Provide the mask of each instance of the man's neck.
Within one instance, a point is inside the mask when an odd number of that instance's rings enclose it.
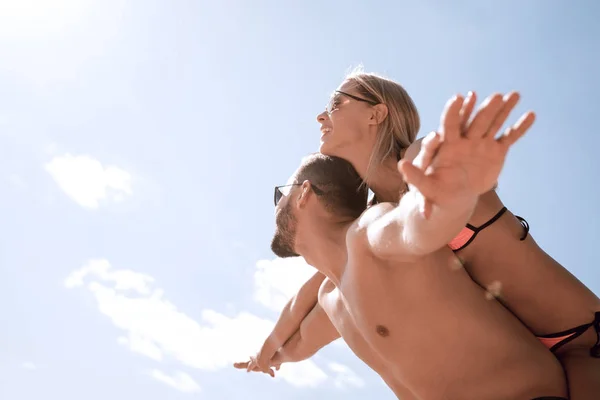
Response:
[[[311,229],[307,229],[305,234],[296,236],[296,251],[303,257],[307,263],[329,278],[336,286],[339,286],[347,261],[346,235],[353,221],[338,222],[336,223],[319,221],[315,219],[311,224]]]
[[[406,186],[397,168],[398,161],[393,157],[389,157],[382,162],[370,171],[369,182],[368,186],[375,195],[379,202],[398,202],[401,194],[405,190]],[[359,175],[364,179],[367,175],[370,159],[356,155],[347,159],[353,166]]]

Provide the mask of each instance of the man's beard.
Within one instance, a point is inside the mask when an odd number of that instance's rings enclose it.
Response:
[[[271,244],[271,248],[274,254],[281,258],[298,257],[299,255],[294,250],[294,242],[296,231],[296,220],[292,212],[290,204],[287,204],[276,216],[276,229]]]

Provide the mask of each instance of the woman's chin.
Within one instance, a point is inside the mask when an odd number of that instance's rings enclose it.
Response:
[[[329,156],[333,156],[337,157],[344,158],[348,155],[348,150],[349,150],[347,145],[338,143],[334,143],[330,138],[326,137],[321,139],[319,149],[319,153]]]
[[[319,151],[322,154],[331,156],[335,156],[332,146],[325,140],[322,138],[320,142]]]

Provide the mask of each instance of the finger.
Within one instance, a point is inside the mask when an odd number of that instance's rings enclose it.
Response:
[[[433,186],[433,183],[431,178],[425,175],[425,172],[421,170],[408,161],[402,160],[398,163],[399,172],[403,175],[405,182],[413,186],[426,198],[435,193]]]
[[[261,368],[258,366],[254,364],[249,364],[249,366],[247,368],[247,372],[252,372],[261,371]]]
[[[241,369],[247,369],[249,362],[237,362],[233,364],[234,368]]]
[[[275,376],[275,375],[274,371],[270,368],[268,369],[268,373],[273,379]]]
[[[436,131],[430,133],[423,139],[419,153],[413,162],[413,164],[420,168],[421,170],[425,171],[429,167],[439,148],[442,141],[441,136]]]
[[[520,99],[519,93],[515,92],[511,92],[503,97],[503,101],[504,105],[498,114],[497,114],[485,135],[493,141],[496,137],[497,133],[504,124],[508,118],[508,117]]]
[[[475,92],[471,91],[470,90],[464,102],[460,112],[461,124],[461,134],[464,135],[467,131],[469,124],[470,119],[476,103],[477,97]]]
[[[527,112],[511,127],[508,128],[504,133],[497,141],[508,147],[512,146],[519,139],[528,131],[535,121],[536,115],[532,112]]]
[[[254,358],[251,357],[250,362],[248,362],[247,368],[247,372],[249,372],[256,368],[257,366]]]
[[[493,122],[496,116],[500,111],[504,105],[503,99],[501,95],[496,93],[489,96],[480,106],[473,120],[464,136],[473,138],[478,137],[483,137],[486,133]]]
[[[443,140],[451,142],[451,141],[459,139],[461,135],[460,128],[460,111],[464,101],[463,97],[459,95],[456,95],[447,102],[441,117],[440,126],[440,131],[443,136]]]

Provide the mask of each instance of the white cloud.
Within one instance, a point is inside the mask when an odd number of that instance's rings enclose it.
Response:
[[[282,259],[278,258],[271,260],[261,260],[257,262],[257,270],[254,277],[255,281],[255,292],[254,296],[255,300],[272,310],[279,312],[289,300],[298,290],[316,271],[316,270],[305,262],[303,258],[299,257]]]
[[[115,166],[103,166],[98,160],[86,155],[74,156],[68,154],[55,157],[44,167],[67,196],[84,208],[97,209],[103,199],[115,202],[121,201],[127,196],[132,195],[131,180],[131,174]]]
[[[163,355],[161,349],[153,342],[147,338],[133,332],[129,332],[129,337],[121,336],[117,339],[118,343],[126,347],[131,351],[145,356],[156,361],[160,361],[163,359]]]
[[[24,362],[21,364],[21,368],[29,370],[36,370],[37,368],[37,367],[34,363],[30,362]]]
[[[357,388],[361,388],[365,386],[364,380],[359,377],[355,372],[351,370],[348,366],[334,362],[330,362],[328,366],[330,370],[336,374],[334,378],[334,383],[336,387],[341,388],[347,388],[348,386],[352,386]]]
[[[177,371],[171,376],[157,369],[155,369],[150,372],[150,374],[153,378],[175,389],[184,393],[197,393],[201,391],[200,386],[196,383],[192,377],[185,373]]]
[[[259,260],[257,263],[257,270],[254,276],[255,289],[254,298],[257,302],[274,311],[280,312],[290,298],[296,294],[298,290],[308,279],[314,275],[316,269],[306,263],[302,257],[296,257],[292,258],[277,258],[270,260]],[[331,343],[331,345],[348,350],[346,343],[341,338]]]
[[[123,330],[127,334],[118,339],[119,343],[128,347],[131,351],[157,361],[167,357],[174,359],[188,367],[206,370],[214,370],[231,367],[233,362],[243,360],[250,354],[254,354],[273,327],[273,322],[246,312],[237,313],[233,318],[209,309],[202,310],[200,323],[196,321],[178,309],[164,297],[163,289],[153,287],[153,277],[128,270],[113,270],[108,260],[91,260],[80,269],[75,271],[68,276],[64,283],[67,288],[85,287],[94,295],[100,312],[110,318],[115,326]],[[302,362],[283,366],[278,377],[295,386],[313,386],[323,382],[328,375],[310,359]]]
[[[154,282],[154,278],[148,275],[139,273],[129,270],[111,270],[111,265],[106,259],[94,259],[88,261],[82,268],[71,273],[65,281],[65,287],[70,288],[84,285],[83,279],[88,275],[94,275],[104,281],[114,282],[116,290],[123,291],[132,290],[140,294],[150,294],[150,289],[149,285]]]
[[[298,387],[316,387],[323,383],[328,379],[328,375],[311,360],[307,360],[299,363],[291,363],[282,365],[279,371],[276,372],[276,379],[280,378],[292,385]]]

